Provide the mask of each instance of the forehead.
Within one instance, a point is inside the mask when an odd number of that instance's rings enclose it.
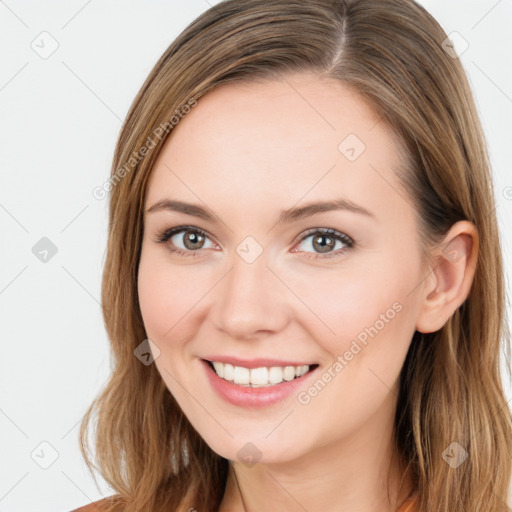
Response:
[[[146,203],[151,204],[167,196],[198,202],[198,198],[213,208],[223,208],[228,201],[242,215],[243,209],[286,208],[301,200],[331,199],[341,195],[361,204],[370,205],[398,185],[392,169],[400,164],[395,137],[390,129],[361,97],[339,81],[321,79],[311,75],[292,75],[279,80],[227,84],[207,93],[174,129],[157,158],[148,186]],[[397,197],[388,199],[404,202],[395,191]]]

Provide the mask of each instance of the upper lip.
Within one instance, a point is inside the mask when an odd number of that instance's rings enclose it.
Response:
[[[296,361],[288,361],[269,358],[243,359],[230,356],[213,355],[203,358],[210,362],[219,362],[247,368],[272,367],[300,366],[307,365],[311,366],[317,363],[312,363]]]

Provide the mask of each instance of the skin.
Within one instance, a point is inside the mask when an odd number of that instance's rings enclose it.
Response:
[[[440,247],[432,249],[433,273],[423,266],[414,208],[392,170],[401,163],[391,128],[356,94],[340,82],[297,73],[279,81],[229,84],[207,93],[173,131],[158,157],[149,180],[144,206],[146,211],[160,199],[175,199],[205,206],[217,217],[217,223],[164,209],[145,213],[144,234],[138,280],[140,305],[147,334],[161,352],[154,362],[166,384],[195,429],[215,452],[232,461],[221,511],[266,511],[270,502],[279,511],[394,512],[411,490],[408,477],[401,492],[397,494],[398,469],[394,462],[390,467],[391,501],[387,495],[386,480],[393,450],[392,433],[399,373],[415,330],[428,333],[440,329],[470,292],[479,241],[474,225],[463,220],[453,226],[443,242],[456,252],[449,259]],[[211,387],[199,359],[211,354],[234,355],[243,358],[269,357],[318,362],[322,375],[365,328],[373,325],[397,302],[402,308],[378,332],[308,404],[299,403],[296,392],[278,404],[253,410],[226,403]],[[372,212],[373,216],[342,210],[319,213],[281,225],[275,222],[283,209],[344,197]],[[347,250],[340,240],[323,259],[312,236],[301,242],[298,238],[311,228],[332,228],[353,238],[354,246]],[[160,231],[189,224],[206,232],[207,238],[193,250],[184,245],[186,230],[164,243],[154,242]],[[355,161],[348,160],[338,147],[348,134],[355,134],[367,147]],[[235,252],[246,236],[253,236],[264,252],[250,264]],[[250,441],[262,452],[256,465],[243,464],[237,454]],[[188,255],[172,253],[173,243]]]

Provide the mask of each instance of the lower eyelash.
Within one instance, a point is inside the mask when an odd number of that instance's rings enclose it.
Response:
[[[169,251],[180,256],[189,257],[198,257],[200,252],[200,250],[191,251],[184,251],[180,249],[169,248]]]

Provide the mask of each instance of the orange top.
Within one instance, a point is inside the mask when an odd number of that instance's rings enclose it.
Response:
[[[399,509],[398,508],[397,512],[416,512],[417,510],[416,506],[417,502],[417,498],[418,497],[414,496],[406,499]]]
[[[89,504],[79,508],[70,512],[104,512],[103,504],[104,506],[109,498],[105,498],[98,501]],[[397,511],[398,512],[416,512],[416,498],[410,497],[405,500],[405,501]]]

